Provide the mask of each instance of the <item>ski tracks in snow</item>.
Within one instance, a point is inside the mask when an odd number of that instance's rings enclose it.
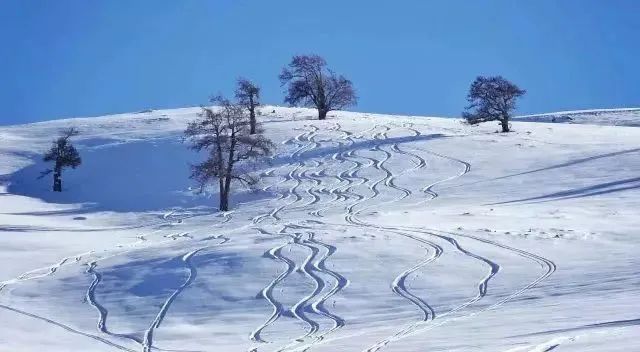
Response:
[[[290,342],[277,351],[282,351],[308,344],[312,345],[345,325],[344,319],[331,312],[323,304],[348,286],[349,281],[340,274],[326,267],[326,261],[337,251],[336,247],[324,243],[316,238],[313,232],[304,231],[305,228],[290,224],[286,224],[276,233],[270,233],[264,229],[259,229],[260,233],[280,237],[289,237],[288,241],[270,249],[265,253],[265,257],[282,262],[285,266],[285,270],[281,272],[258,294],[268,302],[272,308],[272,313],[265,322],[254,330],[250,335],[251,341],[261,344],[270,343],[262,337],[263,331],[273,324],[287,312],[287,316],[291,316],[306,326],[306,330],[302,335],[292,338]],[[274,297],[273,290],[290,276],[297,268],[313,285],[313,289],[288,308]],[[293,245],[307,252],[304,260],[298,264],[282,253],[286,247],[290,250]],[[332,327],[325,331],[320,331],[321,325],[313,316],[323,317],[331,321]],[[250,348],[250,351],[258,351],[259,346]],[[329,277],[329,281],[318,274]],[[295,231],[289,234],[289,228]],[[312,342],[306,342],[310,337]]]
[[[187,277],[183,284],[178,287],[166,300],[161,307],[158,313],[147,330],[144,333],[144,337],[142,342],[143,352],[150,352],[153,344],[153,335],[156,328],[160,327],[161,324],[174,300],[194,281],[197,275],[197,270],[191,260],[196,254],[207,247],[203,247],[189,252],[185,254],[181,257],[181,260],[187,270]]]
[[[0,283],[0,291],[6,286],[26,281],[44,278],[55,274],[64,266],[72,264],[80,264],[86,258],[85,264],[87,268],[85,272],[91,276],[92,280],[85,294],[85,301],[98,312],[98,319],[96,327],[99,332],[113,338],[130,340],[142,346],[144,351],[151,350],[170,351],[152,347],[153,330],[160,325],[173,301],[195,278],[197,272],[191,261],[191,257],[200,251],[211,246],[203,247],[188,253],[180,258],[189,270],[186,281],[165,301],[149,329],[144,333],[144,338],[140,338],[132,334],[122,334],[111,332],[107,327],[108,310],[96,300],[96,292],[103,278],[101,273],[97,269],[99,262],[135,251],[169,243],[181,238],[192,239],[194,238],[186,232],[169,234],[164,236],[166,240],[149,243],[147,237],[151,235],[162,231],[165,226],[174,226],[182,224],[184,219],[196,217],[204,214],[199,214],[184,216],[175,216],[175,211],[170,211],[162,216],[163,222],[158,229],[145,234],[138,235],[136,241],[129,244],[116,245],[113,250],[91,251],[85,252],[63,258],[57,263],[53,265],[28,271],[15,278]],[[129,348],[113,342],[108,339],[72,328],[67,325],[57,321],[12,307],[0,304],[0,308],[42,321],[61,328],[69,332],[90,338],[120,350],[133,351]],[[226,237],[218,235],[209,237],[202,240],[222,239],[221,245],[230,240]],[[223,218],[222,224],[231,220],[231,212],[220,213]]]
[[[318,219],[324,217],[327,211],[343,210],[344,225],[308,219],[308,223],[322,224],[325,228],[345,226],[386,232],[412,240],[424,249],[426,256],[397,275],[390,284],[390,291],[412,305],[421,317],[416,320],[414,315],[406,317],[409,322],[394,333],[372,344],[366,351],[371,352],[378,351],[391,343],[457,320],[470,318],[489,310],[496,309],[544,280],[555,271],[555,264],[549,260],[529,252],[471,235],[400,226],[384,226],[362,220],[364,211],[398,203],[407,203],[407,199],[426,194],[427,198],[421,204],[437,197],[436,186],[463,176],[472,169],[469,163],[446,155],[427,150],[414,150],[389,141],[388,135],[392,130],[407,129],[417,137],[422,134],[410,124],[377,124],[366,130],[356,134],[344,130],[336,122],[333,127],[325,129],[342,135],[336,140],[318,140],[319,127],[314,124],[306,125],[299,134],[283,143],[295,145],[289,157],[290,162],[264,172],[262,176],[278,176],[279,180],[263,187],[262,191],[275,191],[277,195],[272,208],[252,219],[255,228],[262,234],[281,240],[263,254],[265,258],[281,263],[282,267],[258,294],[271,308],[263,323],[255,328],[249,335],[253,352],[276,342],[285,344],[277,351],[307,351],[320,344],[329,342],[331,334],[345,327],[347,323],[338,312],[329,310],[325,304],[350,285],[350,281],[337,271],[328,269],[327,264],[338,249],[333,245],[322,242],[315,227],[302,226],[306,219],[300,219],[301,212]],[[477,294],[446,312],[435,312],[427,298],[411,291],[409,279],[447,253],[448,248],[472,258],[486,269],[486,274],[476,282]],[[176,259],[184,266],[185,280],[166,299],[142,336],[114,333],[107,328],[108,310],[95,298],[103,279],[97,264],[110,256],[87,262],[87,274],[93,278],[86,292],[86,300],[98,313],[97,330],[108,337],[131,340],[139,345],[143,352],[160,349],[154,346],[154,336],[168,314],[173,303],[195,280],[198,272],[193,260],[202,251],[212,246],[204,246],[181,255]],[[543,274],[507,296],[484,308],[474,311],[466,311],[488,294],[490,281],[500,270],[500,266],[492,260],[459,244],[459,238],[489,245],[533,261],[542,268]],[[398,185],[396,180],[409,172],[428,169],[429,164],[423,153],[448,160],[463,166],[459,172],[414,191]],[[62,259],[54,265],[33,270],[13,279],[0,283],[0,292],[6,285],[52,275],[61,267],[81,260],[92,252]],[[291,306],[286,306],[274,296],[274,291],[284,285],[286,280],[298,280],[303,277],[307,285],[312,284]],[[266,331],[273,328],[278,320],[295,319],[305,330],[287,341],[269,341]],[[0,307],[42,320],[71,332],[83,335],[125,351],[131,350],[101,337],[78,331],[58,322],[0,305]],[[324,146],[323,141],[332,144],[338,150],[328,155],[311,159],[314,151]],[[413,167],[394,173],[388,165],[398,159],[411,162]],[[168,227],[180,225],[184,219],[170,212],[162,216]],[[304,259],[300,262],[283,253],[294,248],[305,252]],[[190,235],[184,231],[167,236],[167,242],[179,239],[190,240]],[[356,140],[372,135],[372,145],[358,145]],[[223,224],[231,220],[231,212],[219,214]],[[147,239],[141,235],[131,250],[137,249]],[[225,243],[229,239],[212,235],[203,240],[222,238]],[[298,268],[303,276],[292,276]],[[394,194],[392,198],[383,198],[383,194]],[[350,334],[335,338],[349,338]],[[371,170],[373,176],[364,173]],[[269,231],[279,226],[280,230]],[[290,214],[297,215],[288,220]]]
[[[160,326],[175,299],[188,287],[193,283],[197,275],[197,269],[191,260],[200,252],[224,244],[230,240],[229,238],[221,235],[207,237],[206,240],[219,239],[222,241],[217,244],[205,246],[192,250],[177,258],[184,266],[186,273],[185,281],[169,295],[160,308],[158,312],[149,326],[144,332],[142,339],[132,334],[124,334],[111,332],[107,327],[108,310],[101,304],[97,301],[96,294],[97,287],[102,281],[102,276],[97,270],[97,260],[87,264],[88,266],[87,273],[92,275],[93,279],[85,295],[86,300],[98,313],[97,329],[101,332],[112,337],[126,339],[133,341],[141,346],[143,352],[148,352],[153,349],[162,350],[153,346],[153,339],[155,330]]]
[[[391,284],[392,291],[415,305],[422,312],[422,319],[406,326],[394,334],[374,344],[367,351],[377,351],[392,342],[449,322],[474,316],[484,311],[497,308],[548,277],[555,269],[555,263],[534,254],[477,237],[460,234],[446,234],[412,228],[381,226],[365,222],[357,217],[365,210],[384,204],[398,202],[412,195],[412,191],[395,185],[394,179],[409,171],[408,169],[395,176],[385,165],[394,155],[403,155],[412,159],[415,171],[427,167],[427,161],[419,155],[399,148],[395,143],[387,151],[382,145],[390,128],[384,125],[385,130],[374,135],[374,140],[380,141],[370,150],[383,153],[383,159],[376,159],[363,156],[373,168],[382,173],[383,177],[371,183],[370,179],[363,179],[360,184],[369,184],[372,195],[368,197],[361,196],[353,203],[346,207],[345,221],[352,226],[382,230],[414,239],[423,245],[427,244],[434,254],[426,259],[399,274]],[[411,293],[406,286],[406,280],[413,273],[434,261],[443,253],[442,247],[421,237],[412,234],[412,232],[437,238],[447,242],[457,251],[482,263],[488,267],[487,273],[477,284],[478,293],[474,297],[439,316],[437,325],[432,322],[436,319],[436,313],[425,300]],[[464,237],[501,248],[534,261],[545,269],[544,273],[532,282],[487,308],[445,320],[440,319],[465,309],[482,299],[487,295],[490,280],[500,271],[500,266],[493,261],[461,246],[454,236]],[[425,201],[436,198],[438,195],[433,189],[440,184],[460,177],[471,171],[471,165],[464,161],[431,151],[425,151],[426,153],[461,164],[464,168],[456,174],[428,185],[421,190],[430,197]],[[394,199],[356,209],[357,204],[371,201],[381,194],[380,185],[399,192],[399,196]],[[353,151],[334,154],[336,161],[346,160],[347,156],[358,157]],[[365,168],[363,163],[356,163],[353,169],[349,171],[352,177]],[[401,126],[413,131],[415,136],[421,136],[420,132],[409,125]],[[375,131],[378,126],[374,126],[370,131]]]

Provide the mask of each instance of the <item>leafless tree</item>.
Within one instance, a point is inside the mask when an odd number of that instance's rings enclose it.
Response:
[[[521,89],[511,82],[500,76],[486,77],[478,76],[471,86],[467,98],[469,105],[463,113],[463,116],[469,124],[476,124],[489,121],[500,121],[502,132],[509,132],[509,120],[513,111],[516,107],[516,100],[527,92]]]
[[[256,126],[257,125],[256,118],[256,109],[260,104],[259,100],[260,98],[260,88],[252,82],[244,78],[239,78],[237,82],[237,88],[235,92],[235,96],[238,104],[244,107],[248,110],[249,114],[250,128],[250,134],[256,134],[257,131]]]
[[[327,68],[326,61],[321,57],[317,55],[305,55],[301,56],[294,56],[288,66],[284,68],[279,76],[279,78],[283,86],[288,84],[287,94],[284,101],[292,106],[299,105],[316,107],[318,111],[319,120],[325,119],[328,112],[332,110],[338,110],[348,106],[356,105],[357,98],[351,81],[342,76],[335,73]]]
[[[232,181],[235,180],[252,185],[255,181],[246,170],[238,171],[237,163],[255,161],[261,157],[269,155],[273,147],[272,142],[260,134],[250,135],[250,120],[243,106],[231,102],[219,95],[210,100],[219,107],[211,108],[203,107],[198,119],[190,123],[184,133],[187,140],[191,142],[191,149],[198,151],[207,151],[207,158],[203,162],[192,166],[191,178],[198,182],[202,190],[208,184],[217,180],[220,194],[219,209],[223,211],[229,210],[229,198]]]
[[[62,192],[62,171],[66,168],[70,167],[74,169],[81,165],[82,160],[77,150],[70,141],[70,138],[79,134],[78,130],[74,128],[69,128],[62,131],[57,139],[53,141],[51,148],[45,154],[42,161],[54,163],[54,167],[43,172],[40,177],[43,177],[48,174],[53,173],[53,192]]]

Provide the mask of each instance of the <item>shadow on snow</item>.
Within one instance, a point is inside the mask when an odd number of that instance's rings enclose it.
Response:
[[[32,164],[8,176],[8,193],[36,198],[50,203],[67,204],[82,204],[82,208],[78,209],[49,211],[39,215],[58,215],[80,213],[98,210],[120,212],[133,212],[154,211],[171,208],[191,209],[198,207],[210,207],[212,211],[218,204],[218,195],[216,190],[206,195],[198,195],[191,189],[193,182],[189,179],[190,169],[189,165],[199,160],[198,154],[190,150],[176,137],[169,138],[104,144],[108,139],[85,140],[78,144],[84,163],[77,170],[68,169],[63,174],[63,183],[64,191],[60,193],[52,192],[50,177],[38,178],[43,170],[47,169],[51,166],[42,162],[39,155],[30,155]],[[334,153],[355,150],[369,149],[379,145],[389,145],[428,140],[447,137],[441,134],[395,137],[383,139],[357,141],[352,144],[339,147],[323,147],[301,153],[298,158],[284,157],[277,157],[270,161],[270,166],[280,165],[333,155]],[[230,198],[234,204],[273,197],[272,193],[247,190],[237,186],[236,193]]]
[[[603,183],[586,187],[579,188],[557,192],[541,196],[527,198],[502,202],[487,204],[490,205],[495,205],[525,202],[546,202],[558,200],[574,199],[612,193],[636,189],[640,189],[640,177],[635,177],[617,181]]]
[[[41,155],[30,155],[33,164],[4,177],[8,182],[7,193],[37,198],[49,203],[68,204],[83,204],[80,209],[65,210],[46,212],[46,215],[81,213],[98,210],[120,212],[133,212],[154,211],[171,208],[183,208],[210,207],[212,211],[219,204],[217,191],[202,196],[192,190],[193,182],[189,179],[190,171],[189,165],[198,161],[199,155],[190,150],[177,137],[169,138],[126,142],[105,145],[103,139],[81,141],[78,145],[84,163],[76,170],[69,169],[64,171],[63,176],[64,191],[60,193],[51,192],[51,175],[39,179],[41,172],[52,166],[41,161]],[[235,203],[270,197],[269,193],[246,190],[239,186],[235,190],[240,193],[233,195],[231,201]]]

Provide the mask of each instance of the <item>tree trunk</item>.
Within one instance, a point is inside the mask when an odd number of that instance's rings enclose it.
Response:
[[[326,116],[328,112],[329,111],[324,109],[320,109],[318,110],[319,114],[319,120],[325,120],[326,118]]]
[[[228,193],[225,188],[224,184],[224,180],[221,176],[221,178],[219,178],[219,210],[222,211],[228,211]]]
[[[62,192],[62,191],[61,168],[57,165],[54,170],[53,177],[53,191],[56,192]]]
[[[220,193],[219,208],[220,211],[228,211],[228,198],[229,194],[227,190],[222,190],[224,191]]]
[[[256,133],[256,123],[255,108],[251,108],[253,109],[250,109],[250,134],[252,134],[252,135]]]
[[[225,190],[220,196],[220,200],[219,209],[221,211],[227,211],[229,210],[228,205],[228,194]]]
[[[225,176],[223,180],[221,177],[220,192],[220,209],[218,210],[224,211],[228,211],[229,209],[229,197],[231,185],[231,180],[232,180],[230,171],[228,171],[227,176]]]
[[[510,132],[509,127],[509,122],[508,118],[504,118],[501,120],[502,132]]]

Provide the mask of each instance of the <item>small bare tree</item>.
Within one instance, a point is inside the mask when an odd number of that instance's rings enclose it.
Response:
[[[199,119],[190,123],[184,133],[186,139],[190,141],[192,150],[207,152],[207,158],[201,163],[192,166],[191,178],[198,182],[202,190],[208,184],[214,182],[217,178],[220,194],[219,209],[226,212],[229,208],[229,198],[232,181],[237,180],[250,185],[255,183],[246,170],[238,171],[237,164],[241,162],[255,161],[261,157],[269,155],[273,147],[272,142],[260,134],[250,135],[250,120],[243,106],[232,103],[223,97],[219,96],[211,99],[211,102],[220,106],[216,108],[209,108],[203,107]]]
[[[304,106],[312,106],[318,109],[318,116],[320,120],[325,119],[328,112],[332,110],[338,110],[348,106],[356,105],[357,99],[352,82],[341,75],[337,75],[326,67],[326,61],[321,57],[317,55],[301,56],[294,56],[288,66],[284,68],[279,76],[279,78],[283,86],[288,84],[287,94],[284,101],[292,106],[300,104]]]
[[[237,82],[237,87],[235,92],[235,96],[237,100],[238,104],[244,107],[248,110],[249,114],[250,128],[250,134],[256,134],[257,130],[256,129],[257,122],[256,121],[256,108],[260,105],[259,101],[260,97],[260,88],[252,82],[244,78],[239,78]]]
[[[489,121],[500,121],[502,132],[509,132],[509,120],[513,111],[516,107],[516,99],[527,93],[511,82],[500,76],[486,77],[478,76],[471,86],[467,98],[469,105],[463,113],[463,116],[469,124],[477,124]]]
[[[77,150],[70,141],[70,138],[79,134],[78,130],[74,128],[69,128],[62,131],[57,139],[53,141],[52,145],[48,152],[43,156],[43,161],[54,163],[53,169],[49,169],[43,172],[40,177],[43,177],[48,174],[53,173],[53,192],[62,192],[62,171],[66,168],[70,167],[74,169],[81,165],[82,160]]]

